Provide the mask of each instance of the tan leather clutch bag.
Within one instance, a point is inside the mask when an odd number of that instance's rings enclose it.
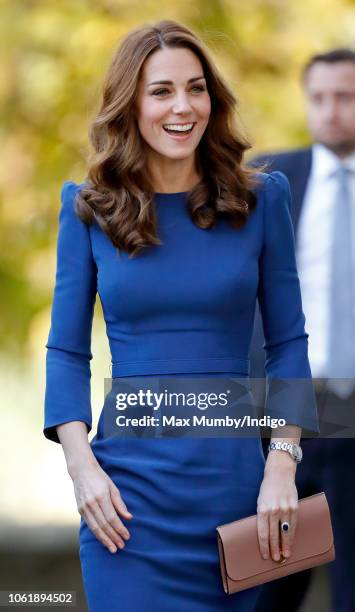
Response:
[[[221,572],[224,590],[228,595],[302,570],[329,562],[335,559],[335,552],[332,527],[328,503],[324,491],[299,500],[296,530],[290,557],[276,562],[271,558],[266,560],[262,558],[260,551],[257,532],[257,514],[216,527]]]

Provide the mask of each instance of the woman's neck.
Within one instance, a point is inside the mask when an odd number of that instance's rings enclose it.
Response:
[[[189,191],[199,182],[200,177],[197,171],[194,159],[190,159],[176,160],[153,156],[148,161],[149,173],[151,177],[154,192],[164,193],[181,192]]]

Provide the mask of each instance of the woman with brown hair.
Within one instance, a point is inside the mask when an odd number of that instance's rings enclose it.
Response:
[[[67,180],[63,186],[58,239],[57,272],[47,350],[47,368],[44,435],[62,444],[80,515],[80,557],[90,612],[130,612],[147,611],[174,612],[181,607],[189,612],[252,611],[259,591],[257,587],[229,596],[224,594],[219,568],[215,526],[258,512],[258,533],[261,556],[280,559],[279,521],[289,522],[290,530],[282,533],[281,552],[289,557],[297,518],[296,462],[286,451],[276,449],[264,460],[260,438],[223,437],[123,438],[106,432],[102,410],[95,437],[89,444],[87,435],[92,426],[90,399],[91,328],[96,294],[100,295],[112,357],[112,377],[133,383],[137,377],[233,377],[248,378],[248,353],[257,299],[262,312],[266,341],[266,371],[269,378],[310,377],[307,342],[295,260],[292,227],[288,208],[290,195],[286,177],[277,171],[270,175],[242,166],[244,151],[250,146],[233,123],[236,101],[197,35],[176,22],[166,21],[129,32],[115,54],[104,83],[102,104],[89,132],[94,149],[86,181],[81,186]],[[307,412],[289,404],[283,412],[289,426],[287,439],[275,428],[273,436],[298,445],[302,426],[317,429],[314,406]],[[272,415],[272,401],[267,410]]]

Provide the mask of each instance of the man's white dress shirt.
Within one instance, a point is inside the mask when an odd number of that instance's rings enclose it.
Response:
[[[338,185],[335,173],[340,163],[339,158],[322,144],[315,144],[312,148],[312,163],[299,221],[296,243],[297,264],[301,287],[303,309],[306,319],[306,330],[309,335],[309,359],[313,377],[317,378],[328,377],[326,366],[328,351],[330,315],[329,309],[330,295],[330,265],[333,216],[336,212],[336,197]],[[352,213],[353,259],[355,271],[355,153],[340,161],[352,171],[350,179],[350,188],[352,196]],[[355,313],[355,297],[352,305]]]

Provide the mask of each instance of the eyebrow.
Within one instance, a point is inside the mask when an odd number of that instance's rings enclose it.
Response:
[[[156,84],[162,84],[173,85],[173,82],[170,80],[160,80],[158,81],[154,81],[150,83],[149,82],[147,86],[148,86]],[[187,83],[191,83],[201,79],[205,79],[205,78],[202,74],[201,76],[190,78]]]

